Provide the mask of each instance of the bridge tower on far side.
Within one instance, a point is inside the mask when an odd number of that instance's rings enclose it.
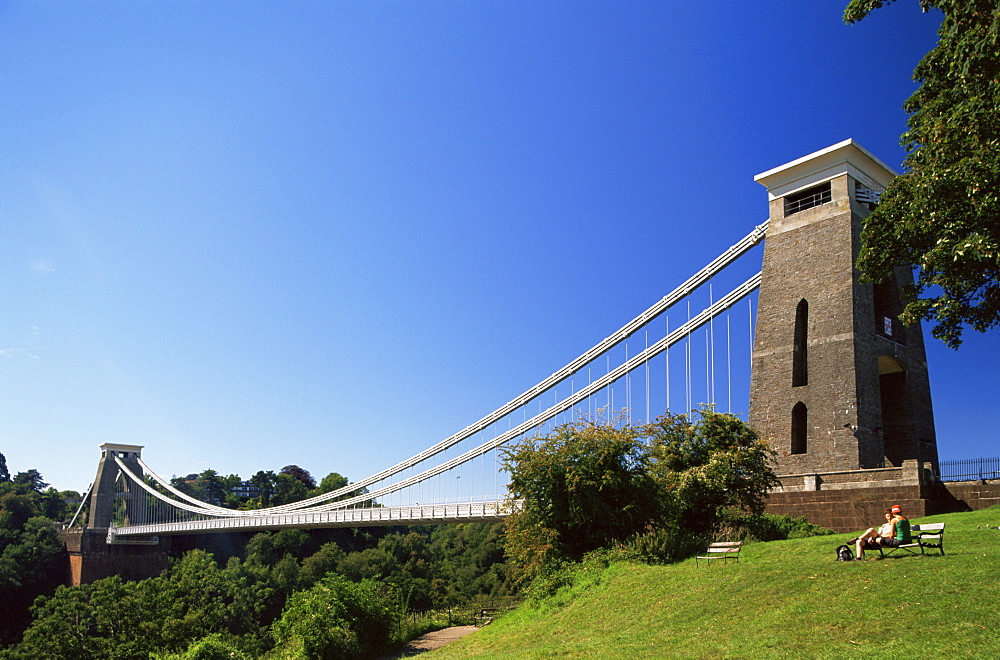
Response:
[[[120,470],[114,458],[119,458],[126,467],[136,475],[143,475],[139,462],[142,446],[106,443],[100,445],[101,457],[90,495],[88,523],[85,528],[66,529],[60,535],[67,549],[68,565],[68,584],[78,586],[116,574],[126,580],[140,580],[155,576],[168,567],[170,544],[168,539],[150,538],[126,544],[109,544],[108,529],[112,527],[116,510],[131,523],[143,523],[145,495],[137,486],[116,494],[116,484]]]
[[[114,460],[117,456],[134,474],[142,475],[142,470],[137,460],[141,457],[142,446],[106,443],[100,445],[101,456],[90,498],[90,509],[87,527],[107,530],[111,526],[115,503],[115,485],[120,469]]]
[[[878,285],[862,284],[854,264],[858,255],[861,224],[895,173],[851,139],[757,175],[755,179],[769,190],[770,223],[767,231],[752,363],[750,422],[778,450],[778,475],[822,475],[830,482],[845,478],[829,474],[884,468],[916,467],[918,472],[938,461],[923,336],[919,325],[905,327],[896,319],[902,308],[900,286],[912,283],[912,272],[899,268],[891,281]],[[883,479],[854,475],[851,482]]]

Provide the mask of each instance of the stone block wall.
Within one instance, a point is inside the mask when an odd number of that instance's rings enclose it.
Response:
[[[869,426],[859,422],[859,400],[867,401],[866,393],[858,393],[858,377],[855,371],[855,320],[853,255],[855,223],[848,193],[849,177],[845,175],[831,181],[833,201],[784,217],[781,197],[771,201],[771,224],[767,232],[754,347],[751,380],[750,424],[765,436],[778,452],[779,470],[788,473],[858,469],[859,465],[859,443],[863,443]],[[806,365],[807,384],[793,387],[792,368],[797,306],[803,299],[808,306]],[[791,412],[799,401],[807,408],[807,450],[803,453],[791,454]]]
[[[169,551],[169,539],[161,538],[159,545],[151,546],[108,545],[106,541],[107,529],[86,529],[81,531],[65,531],[61,535],[67,549],[69,565],[69,580],[71,585],[89,584],[97,580],[116,575],[127,581],[144,579],[157,576],[168,567]]]
[[[948,482],[941,485],[955,501],[959,510],[980,510],[993,506],[1000,505],[1000,480],[989,480],[987,481]]]
[[[841,532],[855,532],[873,526],[877,527],[884,522],[884,510],[894,504],[899,504],[909,519],[929,515],[927,494],[920,485],[901,485],[894,487],[864,488],[773,493],[766,499],[767,513],[805,518],[810,522]]]
[[[841,532],[854,532],[882,524],[885,509],[898,503],[907,518],[917,518],[938,513],[969,510],[968,506],[962,502],[942,484],[935,480],[930,464],[915,460],[907,460],[902,467],[779,476],[780,485],[771,492],[765,501],[768,513],[806,518],[810,522]]]

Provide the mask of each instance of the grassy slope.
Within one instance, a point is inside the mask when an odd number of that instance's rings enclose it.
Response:
[[[893,657],[1000,658],[1000,605],[996,602],[1000,561],[1000,506],[983,511],[935,516],[913,522],[947,522],[944,556],[894,556],[881,561],[835,562],[834,551],[850,534],[754,544],[744,547],[739,564],[697,566],[693,560],[670,566],[614,565],[603,574],[599,584],[578,594],[562,607],[522,607],[475,634],[431,654],[433,658],[651,658],[662,657],[713,658],[800,657],[844,658],[875,654]]]

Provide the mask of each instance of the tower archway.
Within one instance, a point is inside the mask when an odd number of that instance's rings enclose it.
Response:
[[[907,391],[908,387],[906,366],[898,359],[889,355],[878,355],[878,366],[880,402],[882,422],[881,432],[886,467],[900,467],[904,459],[910,457],[910,437],[912,433],[911,413]]]

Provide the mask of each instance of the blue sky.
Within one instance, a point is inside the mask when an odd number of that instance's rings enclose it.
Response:
[[[842,1],[774,2],[66,2],[0,2],[0,274],[0,448],[12,470],[36,468],[56,487],[83,490],[93,477],[102,441],[145,445],[145,460],[165,476],[211,469],[244,475],[297,463],[319,477],[336,470],[355,481],[450,435],[525,390],[627,322],[766,218],[766,194],[753,175],[850,137],[898,169],[912,67],[934,43],[938,18],[909,1],[896,3],[852,27],[841,23]],[[927,339],[941,458],[997,454],[999,334],[969,337],[958,353]]]

